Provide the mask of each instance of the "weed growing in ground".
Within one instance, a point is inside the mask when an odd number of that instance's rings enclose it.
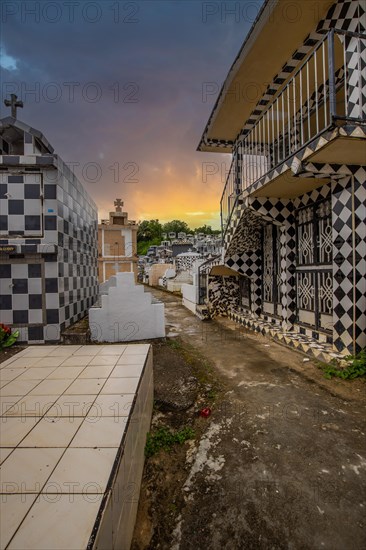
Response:
[[[217,392],[216,391],[211,389],[207,394],[207,398],[210,399],[214,400],[216,398],[217,394]]]
[[[182,347],[182,345],[178,340],[174,339],[168,339],[167,341],[168,345],[174,349],[181,349]]]
[[[355,356],[348,356],[344,359],[349,362],[348,366],[344,368],[340,368],[336,366],[332,365],[327,365],[323,367],[324,377],[330,379],[334,377],[338,377],[345,380],[349,380],[361,377],[366,376],[366,349],[363,349],[360,353]]]
[[[175,444],[182,444],[186,441],[195,437],[195,433],[193,429],[189,427],[184,428],[178,431],[172,432],[167,427],[162,427],[152,433],[148,432],[145,448],[145,455],[147,458],[152,456],[161,450],[169,451]]]
[[[185,342],[184,343],[178,338],[173,339],[168,339],[167,342],[170,347],[179,353],[185,362],[192,368],[192,372],[194,376],[198,381],[201,386],[210,386],[210,388],[206,397],[212,400],[216,399],[221,389],[221,385],[217,378],[217,374],[214,369],[211,363],[191,345]]]

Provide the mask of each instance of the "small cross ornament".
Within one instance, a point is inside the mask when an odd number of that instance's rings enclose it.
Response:
[[[122,212],[122,208],[124,204],[120,198],[117,198],[114,202],[114,204],[116,208],[116,212]]]
[[[10,107],[11,107],[11,116],[16,119],[17,113],[17,108],[23,108],[23,102],[19,100],[18,101],[17,95],[13,94],[10,95],[11,99],[10,100],[6,99],[4,101],[5,106]]]

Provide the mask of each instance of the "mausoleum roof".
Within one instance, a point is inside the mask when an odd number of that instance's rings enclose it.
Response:
[[[187,257],[200,256],[200,254],[196,252],[190,251],[186,251],[188,252],[184,252],[177,254],[176,258],[183,257]]]
[[[54,149],[42,133],[38,130],[32,127],[21,121],[10,116],[0,119],[0,134],[5,140],[11,142],[15,140],[20,134],[25,132],[30,134],[34,136],[43,146],[46,150],[46,152],[52,154],[54,153]]]

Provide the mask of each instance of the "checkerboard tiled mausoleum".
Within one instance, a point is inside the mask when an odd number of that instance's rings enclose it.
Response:
[[[226,314],[242,325],[264,332],[275,333],[316,349],[327,349],[334,353],[356,353],[366,346],[366,20],[365,1],[349,0],[313,2],[293,2],[291,12],[288,2],[266,0],[229,72],[199,144],[200,151],[232,153],[232,162],[221,200],[221,215],[224,246],[223,258],[202,265],[200,277],[201,312]]]
[[[20,341],[35,343],[58,341],[63,329],[83,316],[96,299],[98,290],[97,267],[97,207],[70,169],[56,154],[46,138],[38,131],[11,117],[0,119],[0,321],[20,330]]]

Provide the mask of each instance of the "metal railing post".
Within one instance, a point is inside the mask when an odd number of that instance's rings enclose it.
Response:
[[[328,52],[329,74],[329,106],[331,122],[336,116],[336,101],[335,78],[335,69],[334,46],[334,29],[332,28],[328,35]]]
[[[220,211],[221,227],[221,233],[222,243],[224,239],[224,233],[223,220],[222,205],[222,201],[220,201]]]
[[[361,40],[366,40],[366,35],[338,29],[330,29],[310,52],[276,96],[272,102],[267,105],[251,129],[247,131],[237,145],[221,198],[220,207],[222,234],[224,238],[242,192],[280,163],[291,157],[299,148],[304,146],[332,125],[336,120],[365,121],[365,116],[362,111]],[[359,105],[360,115],[350,117],[348,111],[348,83],[353,70],[358,70]],[[358,40],[356,53],[351,47],[349,52],[358,56],[358,69],[348,68],[346,38],[353,37]],[[344,76],[342,82],[341,67],[336,41],[339,35],[345,37],[342,45],[344,58],[343,63]],[[345,113],[343,117],[343,110],[337,103],[337,95],[341,98],[342,84],[344,88]],[[320,107],[324,107],[324,116],[320,118]],[[280,118],[279,113],[280,100],[282,109]],[[318,90],[323,84],[323,92]],[[283,149],[282,154],[280,146],[281,140]],[[282,118],[282,135],[280,135]],[[297,93],[297,82],[300,86]],[[311,129],[314,122],[315,128]],[[324,45],[327,39],[328,45]],[[329,120],[327,115],[329,110]]]

